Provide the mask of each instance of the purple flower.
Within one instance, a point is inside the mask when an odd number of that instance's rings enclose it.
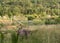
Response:
[[[23,36],[25,36],[27,38],[29,35],[31,31],[25,30],[26,29],[22,29],[18,30],[18,35]]]

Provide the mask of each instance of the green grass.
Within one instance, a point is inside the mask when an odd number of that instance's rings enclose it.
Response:
[[[0,43],[60,43],[60,30],[59,25],[57,29],[56,27],[52,28],[50,27],[49,29],[48,27],[44,28],[44,27],[36,31],[33,31],[32,34],[29,35],[28,39],[27,39],[23,37],[23,40],[19,35],[18,37],[15,31],[13,31],[8,33],[4,33],[4,34],[0,32]]]

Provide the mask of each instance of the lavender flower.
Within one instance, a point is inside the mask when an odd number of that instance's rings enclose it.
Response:
[[[18,30],[18,35],[23,36],[21,37],[25,36],[25,38],[29,38],[28,37],[31,31],[25,30],[26,29],[22,29]]]

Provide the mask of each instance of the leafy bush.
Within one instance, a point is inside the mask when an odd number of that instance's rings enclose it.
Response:
[[[35,18],[32,16],[28,16],[28,20],[33,20]]]
[[[52,19],[48,20],[47,21],[46,19],[45,24],[57,24],[57,23],[54,19],[50,20]]]

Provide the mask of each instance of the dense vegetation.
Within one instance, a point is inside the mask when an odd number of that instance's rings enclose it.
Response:
[[[60,20],[60,0],[0,0],[0,43],[60,43],[60,24],[59,26]],[[41,24],[57,24],[59,25],[54,25],[56,26],[52,25],[40,25]],[[24,29],[22,30],[26,29],[26,30],[22,32],[24,33],[21,32],[20,34],[20,31],[21,30]],[[22,28],[21,29],[20,28],[22,24]],[[19,22],[22,21],[24,22]],[[34,27],[33,25],[34,23]],[[38,23],[39,25],[37,25]]]
[[[12,18],[13,16],[17,16],[15,17],[20,16],[20,18],[21,18],[25,19],[34,21],[36,23],[37,21],[39,25],[39,23],[48,24],[56,24],[60,23],[60,0],[0,0],[0,16],[3,16],[1,17],[8,15],[9,18]],[[23,17],[21,17],[22,14]],[[23,19],[21,19],[21,20],[22,20]]]
[[[50,25],[50,26],[46,25],[45,27],[44,25],[42,29],[40,25],[39,28],[40,27],[38,30],[34,31],[32,31],[32,34],[29,34],[29,36],[26,40],[25,35],[22,40],[21,36],[18,36],[18,39],[17,36],[17,32],[13,30],[11,32],[10,30],[2,31],[0,29],[0,43],[60,43],[60,25],[55,26],[57,25]],[[38,29],[38,26],[36,26],[37,27]],[[46,27],[48,26],[49,28]],[[32,25],[32,27],[33,27],[33,26]],[[35,28],[34,27],[34,29],[35,29]]]

